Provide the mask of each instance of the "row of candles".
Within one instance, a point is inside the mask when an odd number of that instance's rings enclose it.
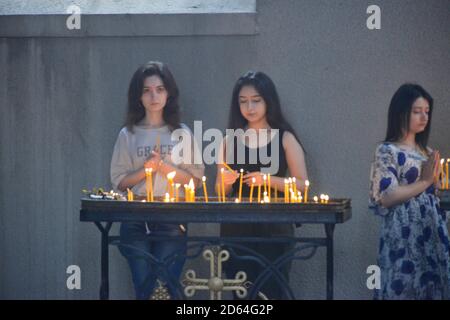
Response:
[[[298,191],[295,177],[284,178],[284,203],[304,203],[308,202],[308,191],[310,183],[307,179],[305,182],[305,187],[304,196]],[[263,184],[257,184],[257,195],[255,195],[255,201],[258,203],[271,203],[273,198],[278,203],[278,194],[277,185],[274,186],[274,195],[272,198],[272,191],[271,178],[270,174],[263,174]],[[174,178],[176,175],[176,170],[167,174],[167,189],[163,201],[166,202],[179,202],[179,189],[182,185],[178,183],[174,183]],[[153,172],[151,168],[145,168],[146,202],[154,202],[153,184],[152,177]],[[196,202],[195,191],[195,185],[192,178],[189,183],[184,185],[184,202]],[[218,198],[219,202],[226,202],[225,186],[224,181],[224,167],[221,170],[221,183],[217,184]],[[235,200],[236,204],[242,202],[243,171],[241,168],[239,178],[239,191],[238,196]],[[320,198],[314,195],[313,199],[315,203],[328,203],[329,199],[329,195],[321,194]],[[256,179],[252,177],[252,182],[250,188],[249,203],[254,202],[254,191]],[[204,175],[202,178],[204,201],[208,203],[208,194],[206,184],[206,178]],[[127,201],[134,201],[134,196],[132,191],[128,188]],[[233,170],[225,164],[228,170]]]
[[[449,190],[449,168],[450,158],[446,158],[448,159],[441,159],[440,164],[440,181],[441,189]],[[444,169],[444,163],[445,165],[445,172]]]

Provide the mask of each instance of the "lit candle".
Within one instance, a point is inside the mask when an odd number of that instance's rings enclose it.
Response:
[[[184,184],[185,201],[186,202],[190,201],[189,200],[189,188],[187,184]]]
[[[259,182],[258,187],[258,191],[257,202],[260,203],[261,201],[261,185]]]
[[[263,175],[263,180],[264,192],[268,193],[267,192],[267,186],[266,182],[267,178],[266,174]]]
[[[164,202],[170,202],[170,194],[168,193],[165,194]]]
[[[254,185],[256,180],[253,176],[250,190],[250,200],[248,201],[252,202],[253,194]]]
[[[302,196],[300,191],[298,191],[298,203],[301,203],[302,201]]]
[[[221,202],[222,202],[221,194],[221,190],[220,183],[217,183],[216,186],[217,193],[218,195],[218,201]]]
[[[176,172],[176,171],[173,171],[167,174],[169,194],[170,199],[172,199],[174,195],[174,193],[173,186],[174,188],[173,181],[174,176],[175,178]]]
[[[296,178],[294,177],[292,178],[293,190],[296,195],[297,193],[296,182]]]
[[[235,203],[239,203],[240,202],[238,198],[235,198]]]
[[[318,203],[318,199],[319,200],[317,196],[314,196],[313,199],[315,203]]]
[[[221,182],[222,192],[221,190],[222,196],[222,201],[225,202],[226,202],[225,192],[224,175],[224,168],[221,168]]]
[[[288,179],[284,179],[284,202],[287,203],[288,203],[289,199],[288,198]]]
[[[295,195],[293,191],[292,186],[289,190],[290,198],[290,203],[294,203],[295,201]]]
[[[329,199],[329,196],[327,195],[325,195],[325,203],[328,203]]]
[[[323,203],[324,203],[325,195],[324,194],[320,194],[320,202]]]
[[[271,176],[269,172],[268,177],[268,193],[269,203],[271,200]]]
[[[277,184],[275,184],[274,192],[275,196],[275,202],[279,201],[278,200],[278,195]]]
[[[179,202],[179,187],[182,185],[178,183],[176,183],[175,186],[175,191],[176,189],[175,194],[176,194],[175,198],[175,202]]]
[[[146,184],[146,190],[147,198],[147,202],[149,202],[153,201],[152,182],[152,168],[145,168]]]
[[[308,189],[310,185],[310,184],[309,180],[306,180],[305,183],[305,192],[304,201],[305,203],[308,202]]]
[[[242,189],[243,177],[243,173],[244,171],[241,167],[240,172],[240,176],[239,191],[239,202],[243,201],[242,200]]]
[[[204,175],[202,178],[203,186],[203,188],[205,200],[205,202],[208,202],[208,197],[206,185],[206,178]]]
[[[263,200],[265,203],[269,203],[268,193],[266,192],[264,192],[263,195]]]
[[[191,202],[195,202],[195,187],[192,177],[189,182],[190,196],[190,200]]]
[[[127,195],[128,201],[134,201],[134,196],[132,191],[128,188],[127,189]]]

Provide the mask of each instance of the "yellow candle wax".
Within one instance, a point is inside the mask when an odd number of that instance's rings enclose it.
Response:
[[[150,202],[151,200],[151,193],[152,183],[151,179],[152,173],[152,168],[145,168],[146,184],[146,198],[147,202]]]
[[[288,198],[288,181],[286,178],[284,181],[284,199],[285,203],[288,203],[289,199]]]
[[[268,174],[268,193],[269,203],[271,199],[271,176],[272,175]]]
[[[176,194],[175,198],[175,202],[179,202],[179,187],[182,186],[178,183],[176,184],[175,185],[175,191],[176,189],[175,194]]]
[[[222,192],[221,190],[222,196],[222,201],[225,202],[226,202],[225,192],[224,175],[224,168],[221,168],[221,182]]]
[[[440,162],[440,172],[439,170],[440,184],[441,188],[444,189],[445,187],[445,180],[444,167],[445,159],[441,159]]]
[[[275,202],[279,201],[278,200],[278,195],[277,184],[275,184],[274,192],[275,196]]]
[[[261,184],[258,184],[258,191],[257,200],[259,204],[261,201]]]
[[[173,171],[167,174],[168,186],[168,191],[170,199],[172,199],[174,196],[174,191],[173,180],[176,174],[176,171]]]
[[[204,175],[202,178],[203,188],[205,200],[205,202],[208,202],[208,197],[206,185],[206,178]]]
[[[249,202],[252,202],[253,195],[254,185],[256,181],[256,180],[253,176],[250,190],[250,193],[249,198],[250,196]]]
[[[241,167],[240,171],[240,175],[239,190],[239,202],[243,201],[242,200],[242,189],[243,177],[243,173],[244,171]]]
[[[296,178],[294,176],[292,179],[292,184],[294,193],[297,194],[296,182]]]
[[[192,177],[189,182],[190,196],[190,200],[191,202],[195,202],[195,187]]]
[[[168,193],[165,194],[164,202],[170,202],[170,194]]]
[[[185,202],[188,202],[189,200],[189,194],[188,185],[186,184],[184,184],[184,190],[185,198]]]
[[[263,176],[263,180],[264,192],[268,193],[267,192],[267,183],[266,185],[267,176],[265,173]]]
[[[305,183],[305,192],[304,201],[305,203],[308,202],[308,191],[310,184],[309,180],[306,180]]]

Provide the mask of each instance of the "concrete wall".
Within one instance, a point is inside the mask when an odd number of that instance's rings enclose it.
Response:
[[[406,1],[323,0],[281,1],[259,0],[257,4],[257,25],[254,33],[218,35],[148,36],[31,37],[4,35],[0,38],[0,226],[0,299],[94,299],[98,297],[100,237],[94,224],[79,223],[80,190],[87,187],[109,186],[109,163],[114,142],[124,118],[127,87],[131,76],[138,65],[148,60],[162,60],[169,64],[180,87],[184,121],[192,126],[193,120],[203,120],[203,128],[225,128],[231,91],[237,76],[249,69],[259,69],[269,74],[277,85],[285,112],[306,147],[308,168],[314,192],[325,192],[335,197],[352,197],[353,217],[348,223],[336,227],[335,262],[335,297],[341,299],[369,299],[373,294],[365,287],[367,266],[376,262],[379,222],[367,211],[368,173],[375,144],[384,137],[388,103],[394,91],[405,81],[419,82],[432,94],[436,101],[430,145],[441,150],[445,157],[450,157],[448,121],[450,117],[449,62],[450,4],[448,0]],[[292,284],[301,299],[325,298],[325,252],[322,248],[312,260],[293,264]],[[133,294],[128,267],[116,249],[112,247],[110,263],[111,298],[132,298]],[[82,271],[82,291],[66,290],[66,266],[78,264]],[[366,8],[371,4],[380,5],[382,12],[382,30],[371,31],[366,28]],[[298,231],[305,235],[324,234],[321,228],[304,226]],[[192,231],[196,234],[205,232],[197,225]],[[217,226],[208,226],[206,232],[214,232]],[[211,175],[215,168],[209,167],[206,172]],[[198,261],[187,267],[201,265]],[[0,25],[6,19],[0,15]],[[24,21],[18,18],[17,27]]]

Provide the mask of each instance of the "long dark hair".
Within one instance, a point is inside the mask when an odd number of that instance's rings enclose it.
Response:
[[[130,132],[133,132],[133,126],[135,125],[145,117],[145,109],[141,102],[141,98],[143,91],[144,80],[148,77],[156,75],[161,79],[168,94],[168,98],[165,106],[163,110],[163,119],[170,129],[172,131],[180,127],[180,110],[178,102],[179,92],[177,85],[173,76],[166,64],[156,61],[150,61],[139,67],[134,74],[130,82],[128,93],[128,105],[125,125]]]
[[[413,103],[419,98],[424,98],[429,104],[429,109],[428,122],[425,128],[422,132],[416,134],[415,139],[416,143],[420,146],[423,151],[427,151],[427,147],[429,135],[431,128],[431,123],[433,107],[433,99],[429,93],[423,88],[420,85],[407,83],[402,85],[395,93],[392,98],[389,106],[387,131],[386,135],[385,142],[396,142],[400,140],[409,129],[411,112]]]
[[[232,95],[228,128],[233,129],[244,129],[247,124],[247,121],[242,114],[240,110],[239,96],[241,89],[245,86],[252,86],[264,100],[266,107],[266,119],[271,128],[291,132],[305,151],[301,142],[292,126],[287,122],[282,113],[280,101],[275,85],[268,75],[262,72],[249,71],[238,79],[234,87]]]

